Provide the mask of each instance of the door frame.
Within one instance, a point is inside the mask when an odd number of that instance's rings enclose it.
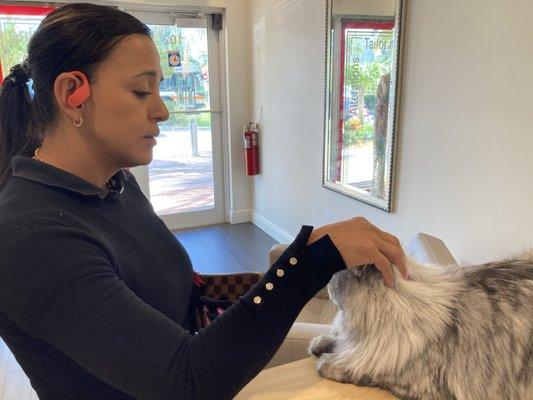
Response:
[[[218,75],[218,87],[215,91],[214,99],[210,98],[211,118],[211,126],[212,148],[219,151],[212,153],[215,190],[215,209],[196,211],[176,214],[162,215],[160,217],[170,230],[182,229],[192,227],[222,223],[226,221],[230,202],[229,154],[227,102],[226,89],[227,85],[226,64],[226,28],[224,24],[222,31],[212,31],[210,18],[206,18],[208,34],[213,37],[208,39],[209,65],[210,80],[214,74]],[[225,9],[216,7],[139,4],[122,2],[104,3],[116,5],[121,11],[143,14],[154,13],[155,18],[161,18],[161,14],[171,14],[166,17],[175,18],[180,14],[184,15],[201,12],[207,14],[219,13],[225,22]],[[149,199],[149,185],[148,166],[140,166],[131,169],[145,195]],[[153,22],[141,19],[145,23],[150,24]],[[210,97],[212,91],[210,86]],[[218,165],[218,170],[214,167]]]

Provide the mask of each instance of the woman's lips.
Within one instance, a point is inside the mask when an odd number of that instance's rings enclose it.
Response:
[[[158,144],[157,143],[157,141],[155,137],[153,136],[144,136],[143,138],[148,141],[149,141],[154,145]]]

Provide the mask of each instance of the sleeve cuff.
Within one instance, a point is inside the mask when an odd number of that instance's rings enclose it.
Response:
[[[347,267],[340,253],[328,234],[324,236],[311,244],[307,245],[313,227],[304,225],[296,238],[266,273],[263,278],[254,289],[247,293],[244,298],[259,305],[278,303],[278,306],[284,307],[293,302],[302,306],[329,282],[334,273]]]
[[[312,277],[310,288],[313,296],[315,294],[328,283],[333,275],[334,274],[339,271],[347,268],[347,267],[342,256],[330,237],[327,233],[326,235],[307,246],[306,253],[306,257],[309,261]]]
[[[330,270],[332,274],[346,268],[347,267],[342,256],[330,237],[327,233],[326,235],[307,246],[307,250],[311,259],[313,264]]]

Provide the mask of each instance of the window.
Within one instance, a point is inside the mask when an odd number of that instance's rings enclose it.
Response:
[[[31,37],[44,17],[55,9],[52,7],[9,5],[0,5],[0,84],[2,83],[5,76],[8,75],[12,66],[22,62],[25,58],[27,53],[27,46]]]

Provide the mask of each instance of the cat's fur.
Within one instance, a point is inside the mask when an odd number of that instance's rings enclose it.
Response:
[[[328,286],[329,297],[340,308],[333,323],[333,334],[313,338],[308,351],[318,357],[317,368],[322,376],[338,381],[364,386],[377,386],[387,389],[402,399],[433,400],[533,400],[533,256],[519,258],[472,267],[424,265],[408,260],[412,280],[403,280],[395,270],[396,289],[386,287],[380,274],[374,266],[344,270],[335,274]]]

